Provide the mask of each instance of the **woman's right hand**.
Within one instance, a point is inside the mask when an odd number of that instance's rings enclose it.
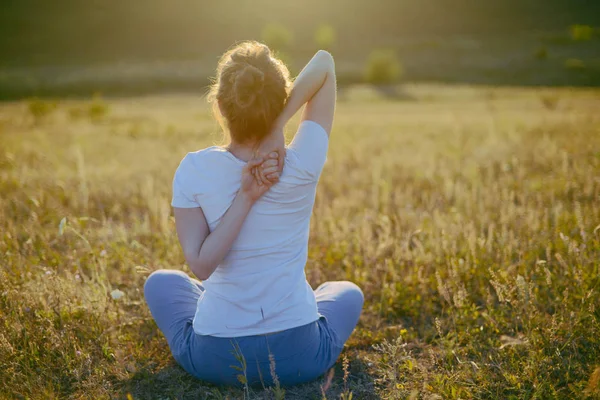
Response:
[[[266,159],[261,157],[250,160],[243,169],[242,174],[240,193],[253,204],[269,190],[272,185],[278,182],[279,176],[277,159],[270,158]],[[253,173],[254,168],[264,168],[265,175],[269,176],[269,180],[264,184],[260,184],[256,179]]]
[[[281,164],[281,159],[277,151],[274,151],[264,156],[256,156],[262,158],[265,160],[260,166],[253,168],[253,174],[259,185],[271,185],[277,182],[282,171]]]

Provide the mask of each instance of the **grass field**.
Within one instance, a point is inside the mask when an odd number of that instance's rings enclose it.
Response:
[[[326,280],[350,279],[362,287],[367,298],[363,315],[342,356],[349,362],[346,375],[339,360],[330,385],[325,380],[286,390],[286,399],[352,398],[427,399],[551,399],[600,398],[600,94],[599,90],[489,88],[407,85],[395,99],[364,86],[342,91],[327,164],[320,182],[312,223],[307,276],[313,287]],[[202,98],[182,95],[104,100],[26,101],[0,104],[0,398],[65,398],[206,399],[243,398],[242,390],[216,388],[191,378],[176,365],[143,300],[142,286],[148,273],[161,267],[187,270],[177,241],[169,204],[172,174],[184,154],[222,140]],[[251,389],[251,398],[275,398],[275,391]],[[125,294],[118,299],[110,295],[116,288]]]

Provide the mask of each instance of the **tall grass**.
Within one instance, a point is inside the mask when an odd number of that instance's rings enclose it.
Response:
[[[598,398],[600,368],[600,276],[600,118],[597,113],[600,95],[594,91],[487,89],[412,86],[405,88],[416,101],[388,102],[365,88],[350,88],[339,105],[328,161],[319,188],[312,223],[307,277],[313,286],[330,279],[351,279],[363,288],[366,298],[365,310],[336,370],[315,383],[284,390],[222,389],[195,380],[176,366],[143,301],[142,288],[145,277],[156,268],[186,268],[178,245],[169,206],[171,176],[184,153],[212,144],[219,140],[208,110],[196,98],[166,97],[106,101],[111,111],[101,119],[69,117],[69,110],[85,105],[63,101],[45,118],[32,118],[27,103],[0,105],[0,327],[0,398],[240,398],[245,397],[336,398]],[[560,98],[555,107],[545,107],[545,98]]]

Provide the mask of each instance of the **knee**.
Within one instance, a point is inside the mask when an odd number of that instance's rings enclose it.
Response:
[[[165,290],[165,287],[169,286],[187,276],[183,272],[175,270],[158,270],[150,274],[146,280],[144,286],[144,294],[147,300],[149,296],[157,294]]]
[[[352,282],[345,281],[343,282],[347,292],[347,296],[349,297],[352,304],[356,306],[361,311],[364,304],[364,295],[362,291],[359,286]]]
[[[362,310],[364,303],[364,295],[362,291],[359,286],[352,282],[348,281],[338,281],[336,282],[331,282],[341,294],[344,299],[344,302],[359,311]]]

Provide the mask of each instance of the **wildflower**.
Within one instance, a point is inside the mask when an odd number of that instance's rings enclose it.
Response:
[[[62,236],[64,232],[65,226],[66,228],[67,221],[66,217],[63,217],[60,222],[59,224],[58,233]]]
[[[111,297],[115,300],[117,300],[124,296],[124,292],[118,289],[117,288],[110,293]]]
[[[107,255],[107,251],[103,249],[100,253],[100,255],[99,253],[100,257],[106,257]]]

